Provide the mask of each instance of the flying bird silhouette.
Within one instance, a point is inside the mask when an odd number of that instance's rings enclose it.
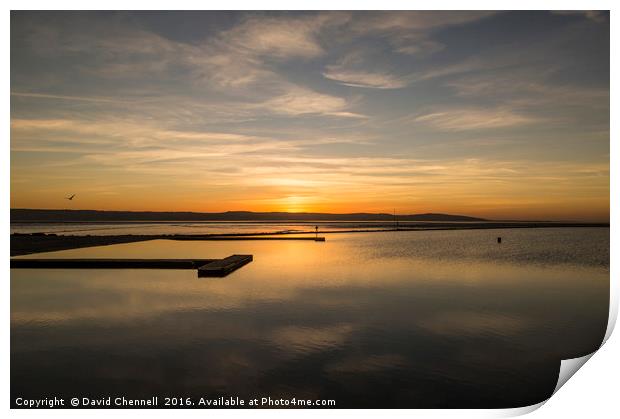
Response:
[[[76,195],[74,194],[69,197],[64,198],[68,200],[73,200],[73,199]]]

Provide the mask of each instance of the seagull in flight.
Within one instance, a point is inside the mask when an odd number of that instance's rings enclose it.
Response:
[[[70,196],[65,198],[66,199],[71,201],[76,195],[74,194]]]

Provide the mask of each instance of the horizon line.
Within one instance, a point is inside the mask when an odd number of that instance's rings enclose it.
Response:
[[[546,223],[559,222],[571,223],[604,224],[610,224],[610,220],[589,220],[575,219],[567,220],[545,219],[520,219],[516,218],[502,219],[488,218],[468,215],[439,212],[403,213],[377,212],[355,212],[337,213],[333,212],[289,211],[260,211],[238,210],[214,211],[210,212],[206,211],[174,210],[165,211],[163,210],[117,210],[101,209],[41,208],[10,208],[10,211],[19,210],[24,211],[65,211],[76,212],[81,211],[111,213],[145,213],[154,214],[159,213],[182,214],[202,214],[206,215],[225,214],[243,213],[250,214],[278,214],[301,215],[317,215],[340,216],[365,215],[372,216],[406,217],[419,216],[444,216],[470,218],[474,221],[505,222],[542,222]]]

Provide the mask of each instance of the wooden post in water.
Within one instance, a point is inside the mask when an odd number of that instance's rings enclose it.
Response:
[[[394,229],[396,230],[398,229],[398,225],[396,220],[396,216],[395,207],[393,210]]]

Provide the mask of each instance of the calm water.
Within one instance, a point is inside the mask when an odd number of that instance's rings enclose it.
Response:
[[[253,253],[255,261],[223,279],[197,279],[195,271],[155,270],[13,270],[11,274],[11,397],[83,397],[220,396],[334,399],[337,407],[513,407],[534,404],[548,397],[555,387],[560,360],[590,353],[600,345],[607,324],[609,296],[609,228],[541,229],[397,232],[328,235],[325,243],[285,241],[197,242],[157,241],[48,253],[46,257],[214,258],[237,253]],[[504,237],[501,246],[494,239]]]
[[[11,222],[10,226],[11,234],[16,233],[26,234],[37,233],[51,233],[61,235],[113,235],[136,234],[156,235],[161,234],[219,234],[242,233],[247,234],[293,232],[315,232],[315,226],[319,226],[320,232],[332,231],[371,230],[375,231],[395,228],[394,222],[376,221],[270,221],[222,222],[209,221],[195,222],[182,222],[158,221],[154,222],[67,222],[60,223]],[[426,229],[441,226],[466,226],[470,224],[485,224],[494,222],[461,222],[439,221],[398,221],[399,227]]]
[[[238,233],[252,234],[259,233],[300,232],[314,231],[315,225],[320,226],[320,231],[333,231],[357,229],[371,229],[376,230],[394,227],[392,223],[378,222],[324,222],[320,221],[310,222],[263,222],[259,221],[237,222],[214,222],[210,221],[198,222],[162,222],[103,222],[95,223],[89,222],[77,223],[39,223],[29,222],[21,223],[17,222],[11,223],[11,234],[16,233],[26,234],[35,233],[52,233],[60,235],[104,235],[147,234],[151,235],[162,234],[215,234]],[[401,222],[400,225],[404,226],[411,224],[433,225],[433,222],[419,222],[413,223]]]

